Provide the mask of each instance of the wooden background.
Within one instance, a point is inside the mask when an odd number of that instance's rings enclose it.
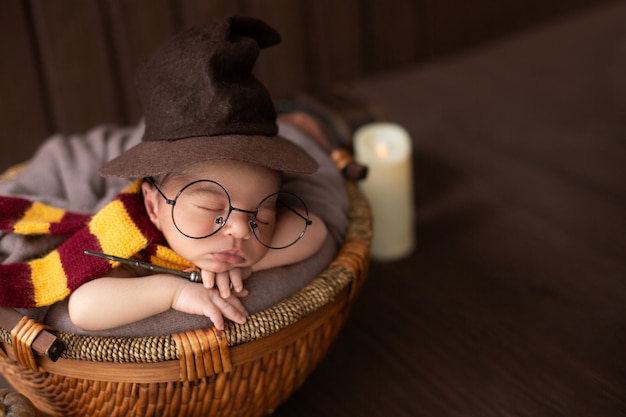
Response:
[[[556,16],[602,1],[598,0],[383,0],[179,0],[4,0],[0,8],[0,170],[28,158],[43,139],[55,132],[70,133],[81,132],[100,123],[133,124],[142,114],[133,88],[133,74],[138,63],[173,33],[212,16],[230,14],[254,16],[265,20],[283,35],[283,43],[262,53],[256,68],[259,77],[277,99],[301,92],[325,93],[339,83],[406,65],[424,61],[534,25]]]

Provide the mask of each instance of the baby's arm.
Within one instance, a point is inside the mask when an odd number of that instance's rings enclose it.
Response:
[[[118,272],[112,276],[98,278],[80,286],[69,298],[69,315],[75,325],[86,330],[101,330],[116,327],[134,322],[168,310],[172,308],[179,311],[206,316],[211,319],[216,328],[223,330],[225,317],[239,323],[245,323],[247,313],[240,301],[234,295],[223,299],[216,288],[208,288],[172,275],[160,274],[132,278],[119,276],[127,274]]]
[[[315,254],[322,246],[326,238],[328,232],[325,224],[322,219],[312,213],[308,216],[312,222],[308,227],[303,237],[293,245],[284,249],[274,250],[270,249],[267,253],[257,264],[253,265],[253,270],[261,270],[294,263],[304,260]],[[279,226],[275,232],[275,240],[279,242],[286,241],[280,236],[292,236],[297,233],[302,229],[302,224],[299,220],[291,223],[280,220]],[[286,218],[293,219],[292,215]]]

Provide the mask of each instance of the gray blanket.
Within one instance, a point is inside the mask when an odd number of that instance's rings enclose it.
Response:
[[[134,126],[124,127],[105,125],[96,127],[83,135],[56,135],[48,139],[14,180],[0,182],[0,194],[24,197],[80,213],[94,213],[118,194],[129,182],[124,179],[104,179],[96,173],[101,165],[139,142],[143,133],[143,123]],[[245,286],[250,292],[249,296],[242,300],[249,312],[254,313],[270,306],[299,290],[324,269],[333,258],[343,240],[348,224],[347,214],[349,203],[341,174],[323,150],[305,134],[294,126],[279,123],[280,134],[306,149],[320,164],[320,170],[312,175],[285,174],[284,179],[284,188],[297,193],[304,198],[310,210],[324,220],[329,230],[329,236],[321,250],[314,257],[299,263],[256,273],[246,281]],[[210,325],[210,321],[205,317],[190,315],[174,311],[169,311],[139,322],[103,332],[90,332],[89,334],[136,337],[167,334]],[[0,263],[7,263],[23,261],[47,252],[59,244],[59,238],[48,236],[27,237],[10,234],[0,234]],[[49,308],[43,308],[24,312],[50,324],[58,329],[83,334],[87,333],[73,326],[67,315],[67,302],[63,301]]]

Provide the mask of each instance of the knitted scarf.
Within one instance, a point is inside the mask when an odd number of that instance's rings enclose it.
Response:
[[[75,213],[18,197],[0,197],[0,231],[25,235],[50,234],[68,236],[59,246],[43,256],[26,262],[0,265],[0,305],[22,308],[42,307],[60,301],[81,285],[108,272],[120,264],[84,254],[85,249],[126,258],[133,257],[169,268],[184,269],[193,265],[165,246],[165,238],[154,226],[148,217],[140,193],[141,181],[136,181],[93,216]]]

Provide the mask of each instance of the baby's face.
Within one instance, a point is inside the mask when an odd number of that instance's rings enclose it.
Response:
[[[172,216],[172,205],[167,204],[164,198],[147,182],[143,187],[146,208],[151,219],[157,228],[162,231],[170,247],[180,255],[205,271],[222,272],[235,268],[252,266],[264,256],[268,249],[256,239],[249,225],[251,214],[240,211],[233,210],[222,228],[212,236],[200,239],[194,239],[184,235],[175,225]],[[175,199],[179,191],[188,184],[198,180],[210,180],[218,183],[226,189],[232,206],[243,210],[254,211],[261,200],[280,189],[280,175],[272,170],[237,161],[224,160],[207,162],[194,165],[182,175],[170,177],[161,184],[157,184],[165,196],[171,200]],[[179,228],[183,225],[184,234],[195,235],[197,231],[191,229],[194,223],[180,218],[181,209],[176,208],[176,217]],[[216,221],[202,222],[196,219],[200,231]],[[213,215],[207,212],[207,220]],[[202,231],[201,236],[208,234]]]

